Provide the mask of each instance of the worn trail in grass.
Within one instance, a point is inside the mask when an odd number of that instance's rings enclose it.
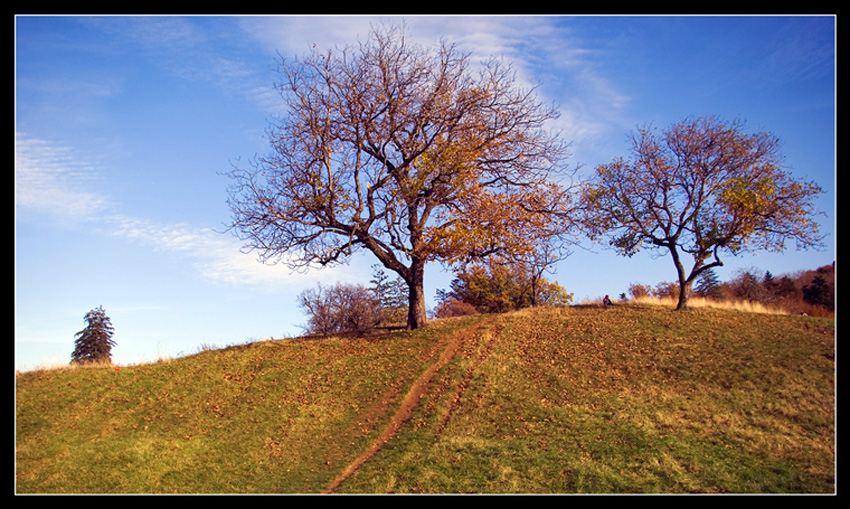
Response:
[[[494,320],[494,316],[482,322],[461,330],[453,334],[437,361],[427,368],[413,384],[403,399],[400,406],[382,432],[366,451],[353,462],[348,465],[339,476],[335,478],[322,493],[331,493],[367,461],[372,457],[390,440],[394,437],[403,424],[410,416],[414,408],[419,402],[435,374],[455,358],[464,342],[480,334],[482,329]]]
[[[337,491],[395,493],[828,493],[834,490],[834,326],[831,320],[710,310],[675,312],[665,308],[624,306],[529,310],[500,316],[489,333],[465,344],[464,351],[432,378],[428,390],[394,439],[344,483]]]

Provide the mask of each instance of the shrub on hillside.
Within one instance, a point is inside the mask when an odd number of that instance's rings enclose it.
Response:
[[[540,271],[527,264],[520,262],[493,257],[483,262],[469,265],[456,272],[456,276],[450,283],[451,289],[447,291],[438,290],[437,297],[443,306],[445,312],[464,312],[460,308],[450,311],[459,302],[465,303],[480,313],[500,313],[528,307],[566,305],[571,302],[573,296],[556,282],[551,282],[542,277]]]
[[[344,284],[339,283],[330,287],[324,287],[320,284],[317,288],[304,290],[298,297],[298,305],[307,314],[308,323],[304,328],[308,334],[326,336],[341,333],[348,333],[352,332],[362,334],[378,326],[381,321],[381,307],[380,302],[371,291],[361,285]]]
[[[641,284],[637,283],[631,283],[629,287],[628,293],[631,295],[633,299],[639,299],[649,297],[652,293],[652,288],[648,285]]]
[[[665,299],[678,300],[680,291],[678,283],[663,281],[665,282],[659,282],[652,291],[653,296],[659,299]]]
[[[435,316],[438,318],[446,318],[471,315],[479,313],[473,305],[453,298],[450,298],[438,303],[435,312]]]
[[[721,284],[718,277],[713,269],[708,269],[699,276],[697,283],[694,289],[697,295],[699,295],[705,298],[718,300],[722,298]]]

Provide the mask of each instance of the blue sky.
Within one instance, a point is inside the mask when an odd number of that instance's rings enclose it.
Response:
[[[401,22],[401,18],[311,16],[147,17],[18,16],[15,25],[15,357],[18,370],[67,363],[85,314],[101,304],[115,327],[113,361],[124,365],[195,353],[201,348],[297,334],[305,320],[295,303],[302,289],[339,281],[368,284],[374,259],[364,254],[343,267],[295,275],[287,267],[261,265],[254,254],[243,254],[238,238],[222,232],[230,217],[226,202],[230,165],[269,151],[264,132],[273,116],[283,112],[274,88],[278,58],[304,55],[313,43],[322,48],[356,43],[376,21]],[[601,16],[405,16],[409,37],[426,46],[444,38],[471,52],[473,59],[499,55],[513,63],[523,81],[537,85],[541,100],[557,103],[561,114],[556,126],[572,144],[572,165],[581,166],[580,175],[627,152],[626,135],[646,122],[662,128],[688,117],[711,115],[745,121],[749,130],[769,130],[780,138],[788,172],[819,184],[826,192],[817,202],[826,245],[824,250],[727,256],[719,277],[726,281],[749,267],[779,275],[829,264],[835,259],[835,139],[836,117],[835,18],[830,16]],[[584,243],[550,276],[581,300],[625,292],[631,282],[650,284],[676,280],[671,258],[644,253],[625,259],[602,245]],[[438,288],[447,288],[452,275],[436,264],[425,277],[430,306]]]

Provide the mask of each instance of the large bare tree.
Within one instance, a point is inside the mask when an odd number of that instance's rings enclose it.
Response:
[[[281,62],[282,81],[279,89],[289,111],[269,128],[272,151],[247,168],[235,168],[230,196],[234,231],[265,260],[284,260],[294,266],[322,266],[343,261],[359,248],[371,252],[385,268],[398,274],[409,287],[408,328],[419,328],[427,323],[423,288],[424,268],[429,261],[453,262],[501,251],[521,252],[564,232],[564,222],[551,219],[566,212],[567,193],[558,179],[564,175],[565,145],[546,128],[557,112],[537,100],[533,90],[520,87],[511,68],[492,58],[473,70],[468,56],[446,42],[428,49],[410,43],[401,27],[372,29],[368,39],[353,48],[323,52],[315,48],[302,59]]]
[[[740,122],[727,123],[712,116],[677,123],[661,134],[648,127],[638,129],[632,138],[632,159],[619,158],[598,167],[592,180],[584,185],[582,196],[586,224],[593,238],[610,235],[612,245],[624,255],[631,256],[643,248],[667,250],[673,259],[680,287],[677,309],[686,308],[692,282],[706,271],[723,264],[719,256],[723,252],[734,254],[759,249],[782,251],[788,241],[795,241],[799,249],[817,246],[820,241],[817,224],[813,220],[814,209],[812,199],[823,191],[815,184],[794,179],[780,168],[779,140],[769,133],[746,134]],[[682,258],[687,255],[692,255],[693,264],[688,271]]]

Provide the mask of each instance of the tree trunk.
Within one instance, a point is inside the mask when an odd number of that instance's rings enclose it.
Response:
[[[682,310],[688,308],[688,301],[691,288],[693,280],[689,279],[690,280],[681,281],[680,279],[679,286],[679,296],[677,305],[676,310]]]
[[[676,310],[687,309],[690,294],[693,283],[697,280],[698,276],[707,270],[724,264],[718,260],[709,264],[703,265],[703,258],[697,260],[691,271],[689,276],[685,277],[682,265],[678,262],[678,258],[674,258],[677,264],[677,268],[679,275],[679,297]]]
[[[679,285],[679,295],[676,310],[683,310],[687,308],[690,290],[693,279],[686,277],[685,270],[680,258],[677,250],[674,245],[668,246],[671,253],[675,267],[676,267]]]
[[[427,325],[427,316],[425,303],[424,286],[424,263],[414,262],[410,269],[410,277],[407,282],[409,287],[409,308],[408,313],[407,328],[411,330],[423,328]]]

